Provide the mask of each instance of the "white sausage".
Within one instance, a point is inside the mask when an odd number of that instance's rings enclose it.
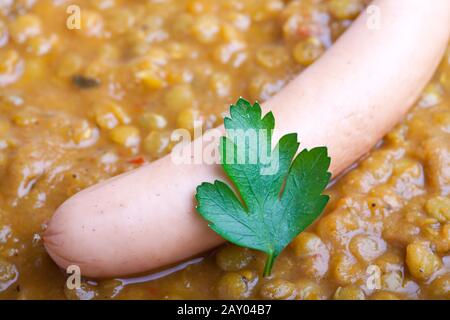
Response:
[[[332,159],[331,170],[335,176],[371,149],[404,115],[417,98],[421,90],[430,79],[448,43],[450,28],[450,0],[379,0],[374,2],[380,13],[379,26],[371,25],[368,13],[362,14],[342,37],[314,64],[306,70],[262,107],[274,112],[279,135],[298,131],[302,147],[327,146]],[[73,264],[79,265],[84,276],[99,277],[133,274],[177,262],[212,248],[223,242],[207,225],[194,210],[194,197],[196,186],[205,181],[225,179],[219,165],[175,165],[168,156],[146,166],[86,189],[68,200],[59,208],[52,219],[44,236],[44,243],[50,255],[61,268]]]

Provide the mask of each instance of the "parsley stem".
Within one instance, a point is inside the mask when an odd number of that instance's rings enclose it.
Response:
[[[264,273],[263,276],[266,277],[271,275],[271,271],[274,263],[275,257],[274,253],[272,251],[269,253],[268,254],[264,269]]]

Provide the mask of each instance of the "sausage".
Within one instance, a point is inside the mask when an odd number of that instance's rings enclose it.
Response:
[[[367,12],[362,13],[345,34],[316,62],[263,105],[264,111],[273,110],[278,130],[274,139],[291,132],[298,132],[302,148],[326,145],[332,158],[331,171],[336,176],[366,153],[405,115],[431,77],[440,60],[449,40],[450,0],[377,0],[372,3],[380,21],[371,26],[372,16]],[[212,231],[196,212],[194,196],[197,185],[205,181],[226,180],[219,165],[193,164],[175,164],[169,155],[155,162],[88,188],[69,199],[58,208],[43,236],[46,249],[55,262],[63,268],[73,264],[78,265],[83,275],[93,277],[104,277],[134,274],[177,262],[215,247],[225,241]],[[201,139],[192,143],[200,143]]]

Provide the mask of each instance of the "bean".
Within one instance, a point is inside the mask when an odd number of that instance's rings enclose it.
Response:
[[[386,242],[382,239],[378,237],[366,235],[358,235],[353,237],[349,244],[349,248],[353,255],[363,262],[370,262],[375,259],[381,255],[385,252],[387,247]]]
[[[122,146],[127,147],[135,147],[139,144],[140,140],[140,136],[139,131],[136,127],[128,125],[121,125],[112,129],[110,133],[110,139],[114,142]]]
[[[163,66],[167,64],[169,60],[169,55],[165,49],[153,46],[148,50],[143,58],[149,64],[155,66]]]
[[[255,256],[250,249],[237,246],[233,245],[227,245],[221,249],[216,255],[216,264],[224,271],[238,271],[245,268],[254,260]]]
[[[78,145],[92,137],[94,133],[94,129],[91,126],[87,120],[83,120],[79,121],[75,121],[71,124],[69,133],[71,139],[74,143]]]
[[[425,280],[431,277],[437,270],[441,268],[442,263],[439,257],[432,251],[428,242],[416,242],[408,245],[406,249],[406,263],[411,274],[416,278],[420,280]]]
[[[257,7],[252,16],[253,20],[257,22],[260,22],[267,21],[272,18],[275,14],[284,8],[284,3],[280,0],[267,0],[260,4],[262,5]]]
[[[184,43],[176,42],[171,42],[168,47],[168,52],[169,56],[173,59],[180,59],[185,58],[191,55],[195,56],[196,55],[190,45]],[[177,71],[179,71],[179,68],[176,68]]]
[[[232,42],[223,44],[216,47],[213,54],[215,60],[221,64],[228,65],[234,68],[239,68],[243,63],[247,61],[249,57],[248,54],[245,43],[241,41],[234,41]]]
[[[437,278],[430,284],[429,289],[429,290],[431,294],[434,298],[442,299],[446,299],[446,300],[450,299],[450,273],[445,273],[447,274],[442,275]]]
[[[312,278],[321,278],[327,273],[329,266],[329,256],[330,258],[329,250],[319,237],[313,233],[309,232],[303,232],[295,238],[291,244],[291,248],[293,249],[294,253],[299,259],[299,270],[305,275]]]
[[[167,132],[153,131],[148,135],[147,135],[143,142],[143,148],[144,152],[153,158],[157,159],[166,154],[169,150],[170,141],[170,137]]]
[[[135,73],[135,77],[146,86],[146,88],[153,90],[158,90],[165,87],[166,86],[166,82],[163,75],[159,72],[154,70],[141,70],[143,71],[138,71]]]
[[[21,44],[25,42],[29,39],[35,37],[40,34],[41,34],[42,30],[42,24],[40,19],[38,16],[31,14],[24,14],[26,15],[19,16],[15,19],[9,24],[9,30],[11,38],[17,43]]]
[[[247,14],[239,12],[232,11],[227,14],[227,21],[231,21],[232,24],[238,29],[242,31],[247,31],[249,28],[251,24],[251,19]]]
[[[359,226],[354,216],[345,211],[344,212],[338,209],[321,218],[318,222],[317,232],[320,237],[326,241],[330,240],[338,242],[340,241],[340,234],[352,231],[357,230]]]
[[[263,285],[260,289],[259,293],[263,299],[278,300],[287,300],[294,299],[296,294],[296,287],[293,283],[283,279],[276,278],[270,280],[263,284]]]
[[[111,129],[115,127],[119,124],[129,124],[131,120],[120,105],[112,101],[107,100],[99,102],[94,105],[94,112],[95,120],[98,126],[103,129]]]
[[[419,106],[423,108],[427,108],[432,107],[437,105],[442,101],[443,91],[441,87],[438,84],[434,83],[429,83],[422,93],[421,97],[418,103]]]
[[[60,77],[69,77],[74,75],[78,73],[81,69],[83,65],[83,59],[78,55],[74,53],[68,53],[64,55],[63,56],[58,66],[58,70],[57,72]]]
[[[443,132],[450,133],[450,112],[440,112],[433,115],[433,120]]]
[[[23,64],[24,66],[23,60],[19,54],[19,52],[13,49],[8,49],[4,51],[0,51],[0,85],[4,85],[9,84],[14,82],[22,75],[23,71]]]
[[[182,110],[187,109],[193,107],[195,99],[194,94],[190,85],[186,84],[181,84],[172,87],[168,90],[164,96],[164,102],[166,107],[172,110]]]
[[[243,45],[242,41],[244,40],[243,39],[242,35],[238,30],[237,28],[229,24],[224,24],[221,29],[221,35],[224,41],[230,43],[234,43],[237,47]],[[222,48],[227,48],[226,46]]]
[[[391,251],[387,251],[381,256],[375,260],[375,264],[380,268],[383,273],[387,273],[393,271],[402,270],[403,268],[403,261],[404,259],[400,253],[400,252],[393,250],[389,250]]]
[[[339,284],[344,285],[348,285],[353,283],[361,276],[363,271],[361,265],[352,257],[343,253],[339,253],[332,256],[330,270],[333,277]]]
[[[179,128],[183,128],[192,132],[197,128],[198,128],[202,127],[203,123],[201,115],[199,111],[194,109],[188,109],[181,111],[177,118],[177,125]]]
[[[297,299],[302,300],[323,300],[327,298],[325,293],[322,287],[315,282],[307,279],[300,279],[295,282],[297,289]]]
[[[194,22],[194,18],[191,14],[187,13],[181,13],[175,20],[171,26],[174,33],[179,34],[185,34],[191,29]]]
[[[296,256],[301,257],[307,256],[309,255],[318,253],[320,251],[327,250],[325,245],[320,238],[315,233],[305,231],[299,235],[292,241],[291,246]]]
[[[15,265],[0,257],[0,293],[1,293],[7,289],[14,283],[15,283],[18,277],[18,271]]]
[[[207,44],[214,42],[216,40],[220,30],[220,23],[216,17],[211,15],[203,15],[196,18],[192,27],[192,31],[194,36],[200,43]]]
[[[213,91],[217,96],[221,97],[225,97],[230,95],[232,88],[233,84],[232,83],[232,79],[230,75],[226,73],[214,73],[211,78],[210,82],[210,86]]]
[[[263,101],[267,100],[274,95],[280,90],[284,83],[282,80],[277,81],[273,83],[270,78],[264,75],[255,75],[250,81],[249,87],[248,89],[252,100],[258,100]]]
[[[311,64],[318,59],[320,55],[324,52],[324,48],[319,39],[312,37],[307,39],[296,44],[293,49],[293,56],[296,61],[303,66],[307,66]]]
[[[187,7],[188,11],[193,14],[199,14],[211,11],[212,7],[212,5],[210,1],[208,0],[189,0]]]
[[[165,117],[159,114],[151,112],[145,112],[139,119],[139,123],[141,127],[147,130],[157,130],[164,129],[167,125],[167,121]]]
[[[450,198],[446,197],[438,196],[427,200],[425,207],[426,212],[432,217],[438,220],[439,222],[444,223],[448,221],[450,221]]]
[[[96,11],[92,10],[84,9],[82,13],[81,23],[81,27],[79,30],[80,33],[88,37],[99,37],[102,35],[104,27],[104,21],[102,15]]]
[[[344,287],[338,287],[333,297],[334,300],[365,300],[365,295],[361,288],[360,288],[356,286],[346,286]]]
[[[108,30],[112,31],[114,33],[118,34],[122,34],[126,32],[133,26],[136,21],[136,17],[131,10],[123,9],[125,8],[119,8],[121,9],[116,9],[112,11],[108,14],[108,18],[106,21]]]
[[[353,19],[360,13],[364,6],[363,1],[359,0],[330,0],[328,3],[328,9],[330,13],[334,18],[343,20],[346,19]]]
[[[289,55],[284,46],[267,46],[258,50],[256,54],[256,61],[262,66],[266,68],[271,69],[278,68],[286,64],[289,59]]]
[[[57,37],[55,36],[46,37],[44,36],[39,35],[33,38],[32,37],[29,41],[28,40],[27,51],[37,56],[41,56],[46,54],[50,52],[52,48],[57,41]]]
[[[424,158],[427,181],[427,185],[431,187],[433,191],[441,192],[441,194],[447,194],[450,189],[450,173],[448,169],[450,164],[450,144],[448,138],[443,136],[436,136],[436,137],[428,139],[422,142],[423,149],[422,155]]]
[[[401,300],[396,294],[384,291],[378,291],[371,295],[371,300]]]
[[[256,277],[253,273],[248,274],[246,273],[229,272],[222,276],[219,280],[217,287],[217,293],[220,299],[243,299],[248,298],[251,294],[254,284]]]
[[[38,117],[32,113],[29,112],[25,110],[20,112],[13,116],[12,120],[14,124],[18,126],[23,127],[29,126],[37,123],[38,121]]]

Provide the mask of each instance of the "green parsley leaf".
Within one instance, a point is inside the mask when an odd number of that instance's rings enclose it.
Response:
[[[225,239],[237,245],[261,251],[268,254],[263,276],[270,275],[274,260],[290,242],[319,216],[330,198],[322,194],[332,176],[328,171],[330,163],[326,147],[320,147],[309,150],[304,149],[294,158],[299,148],[296,133],[284,135],[272,151],[271,143],[275,121],[271,111],[261,118],[261,107],[257,102],[252,106],[249,102],[241,98],[230,109],[230,116],[224,119],[227,136],[221,138],[220,145],[221,164],[225,172],[233,183],[238,194],[227,184],[217,180],[212,184],[206,182],[197,187],[196,199],[198,203],[197,210],[213,230]]]

